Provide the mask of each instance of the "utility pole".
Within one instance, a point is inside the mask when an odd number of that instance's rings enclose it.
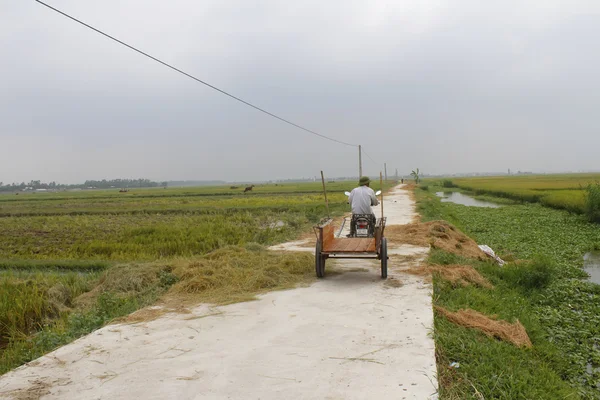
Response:
[[[388,164],[384,163],[385,179],[386,184],[388,179],[387,174],[387,165]]]
[[[395,172],[395,179],[398,180],[398,171],[396,167]]]
[[[359,152],[359,180],[361,176],[362,178],[362,158],[361,149],[361,145],[358,146]]]

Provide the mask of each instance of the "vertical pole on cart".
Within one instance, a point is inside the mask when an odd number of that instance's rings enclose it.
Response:
[[[327,195],[325,184],[324,176],[323,171],[321,171],[321,175],[322,181],[323,189],[325,200],[327,212],[327,216],[329,220],[330,217],[329,206],[328,204]]]
[[[362,156],[361,145],[358,146],[359,156],[359,180],[362,176]]]
[[[381,199],[381,215],[382,221],[384,216],[383,198],[383,178],[382,173],[380,170],[380,175]]]

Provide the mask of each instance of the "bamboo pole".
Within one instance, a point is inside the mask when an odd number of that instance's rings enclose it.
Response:
[[[359,180],[362,176],[362,156],[361,145],[358,146],[359,154]]]
[[[383,178],[381,170],[380,172],[380,177],[381,203],[381,217],[383,221],[384,214],[383,197]]]
[[[325,183],[323,171],[321,171],[321,175],[323,188],[325,200],[326,205],[327,215],[328,219],[330,219],[329,205],[328,204],[326,188]]]

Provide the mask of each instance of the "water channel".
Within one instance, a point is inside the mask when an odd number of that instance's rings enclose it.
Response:
[[[437,192],[436,195],[441,198],[441,202],[450,202],[467,206],[469,206],[495,208],[501,207],[500,205],[492,202],[478,200],[472,197],[459,192]]]

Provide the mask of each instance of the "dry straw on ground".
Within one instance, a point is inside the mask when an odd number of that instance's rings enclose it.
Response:
[[[409,268],[402,271],[415,275],[426,276],[434,274],[437,274],[444,279],[458,285],[465,286],[472,284],[485,288],[492,289],[493,285],[476,270],[472,266],[456,265],[421,265],[423,266]]]
[[[389,241],[397,243],[404,243],[419,246],[429,246],[462,256],[482,260],[486,259],[486,255],[479,248],[475,241],[474,241],[451,224],[445,221],[432,221],[423,223],[415,223],[404,225],[390,226],[386,228],[385,234]]]
[[[532,344],[523,325],[517,320],[513,323],[501,320],[497,320],[495,316],[490,317],[471,309],[462,309],[456,312],[452,312],[442,307],[435,306],[435,310],[449,321],[458,325],[479,330],[488,336],[503,340],[514,344],[519,347],[524,347],[531,348]]]
[[[182,260],[175,263],[173,273],[179,280],[170,290],[170,295],[180,294],[192,295],[197,301],[205,301],[217,304],[224,304],[240,301],[251,300],[257,294],[272,290],[291,288],[300,283],[311,281],[314,277],[314,257],[309,253],[252,251],[234,247],[230,247],[217,250],[201,258],[193,260]]]
[[[288,289],[314,280],[314,255],[303,252],[268,252],[261,246],[248,246],[245,248],[230,246],[216,250],[206,255],[193,258],[143,264],[125,264],[109,269],[101,276],[97,287],[76,299],[79,308],[91,307],[102,293],[110,293],[118,297],[136,297],[151,293],[162,294],[157,307],[143,309],[119,321],[124,322],[134,322],[151,320],[167,312],[187,313],[189,306],[203,302],[220,305],[255,299],[256,295],[274,290]]]

